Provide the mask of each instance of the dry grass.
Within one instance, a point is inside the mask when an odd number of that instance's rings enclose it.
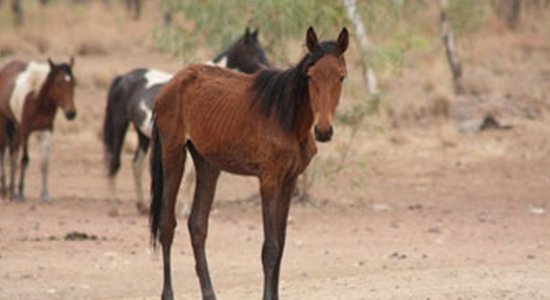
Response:
[[[479,159],[503,155],[508,143],[496,140],[487,142],[481,137],[464,137],[457,132],[456,123],[489,113],[504,119],[541,119],[550,109],[550,69],[548,65],[550,42],[542,28],[546,26],[531,21],[515,33],[511,33],[498,24],[490,22],[486,29],[462,37],[457,41],[464,68],[466,95],[457,96],[452,93],[451,77],[437,30],[435,11],[426,12],[426,22],[435,22],[425,34],[430,37],[430,45],[425,49],[406,53],[403,70],[397,73],[382,72],[379,77],[382,90],[380,114],[360,114],[355,122],[337,124],[335,139],[332,143],[322,146],[311,168],[310,185],[328,185],[335,176],[353,178],[359,186],[370,161],[382,157],[398,159],[405,157],[429,157],[435,154],[453,153]],[[77,54],[75,74],[79,83],[77,97],[79,113],[78,119],[71,123],[58,117],[58,133],[67,135],[71,138],[97,138],[104,112],[107,90],[114,77],[136,67],[152,67],[174,72],[183,65],[181,60],[158,52],[151,38],[152,30],[160,18],[154,2],[147,2],[143,20],[136,22],[129,20],[121,5],[111,1],[111,7],[106,10],[100,1],[91,1],[87,6],[70,6],[66,4],[55,4],[43,11],[33,6],[29,11],[28,25],[16,31],[12,28],[1,28],[0,58],[2,62],[12,58],[45,60],[48,55],[66,61],[70,55]],[[368,98],[357,62],[359,57],[353,41],[346,55],[349,69],[339,112],[348,112],[362,106]],[[290,58],[286,62],[274,61],[277,66],[286,67],[304,54],[303,41],[290,41],[285,43]],[[219,49],[198,49],[188,56],[193,63],[210,59]],[[124,153],[133,153],[137,143],[134,133],[128,132]],[[372,34],[373,43],[383,44],[385,40]]]
[[[2,39],[0,53],[14,54],[13,48],[19,52],[21,48],[28,54],[45,54],[49,55],[58,53],[88,55],[105,55],[112,50],[123,49],[127,50],[137,46],[149,48],[153,46],[150,36],[152,28],[156,23],[157,14],[154,3],[148,3],[154,9],[149,9],[143,20],[136,22],[128,20],[122,4],[112,2],[107,9],[100,1],[91,1],[87,4],[69,5],[65,3],[55,3],[44,8],[32,2],[25,3],[26,13],[26,22],[23,27],[15,29],[11,23],[2,23]],[[31,48],[24,44],[31,44]]]
[[[80,42],[78,46],[76,46],[76,50],[75,50],[77,54],[82,56],[93,55],[103,55],[107,54],[108,51],[106,46],[100,41],[94,40],[85,40],[81,42]]]
[[[99,70],[91,74],[91,83],[92,81],[94,87],[104,90],[106,90],[109,88],[112,81],[117,75],[117,72],[111,69],[102,69],[104,70]]]

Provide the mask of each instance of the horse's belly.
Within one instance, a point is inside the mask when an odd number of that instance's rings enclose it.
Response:
[[[243,129],[236,130],[234,125],[230,123],[223,128],[206,126],[202,127],[200,132],[196,132],[191,129],[189,139],[199,153],[211,163],[221,170],[241,175],[259,175],[259,163],[260,157],[258,154],[258,144],[255,131],[243,126],[238,127]]]
[[[259,165],[256,163],[248,161],[244,161],[242,157],[238,157],[230,155],[225,155],[221,156],[213,154],[205,155],[204,158],[209,162],[221,170],[238,175],[255,176],[259,175]]]

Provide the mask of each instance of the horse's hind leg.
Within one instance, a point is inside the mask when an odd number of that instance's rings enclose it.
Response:
[[[175,206],[177,195],[181,181],[185,164],[186,152],[184,148],[179,146],[170,148],[166,145],[163,145],[162,152],[162,162],[164,186],[163,191],[163,198],[161,214],[160,229],[159,239],[162,245],[164,274],[164,280],[162,296],[163,300],[173,300],[173,291],[171,279],[171,271],[170,254],[175,228],[177,224],[175,214]]]
[[[219,170],[211,165],[194,149],[192,145],[188,145],[195,164],[196,174],[196,187],[191,211],[188,222],[188,228],[190,235],[193,248],[196,266],[196,272],[200,282],[203,299],[211,300],[215,299],[215,295],[210,278],[207,261],[205,253],[205,241],[207,236],[209,215],[214,197],[217,182],[220,174]]]
[[[2,197],[5,197],[7,194],[6,175],[5,162],[5,152],[6,146],[1,141],[0,143],[0,193]]]
[[[110,202],[109,215],[114,216],[118,215],[118,201],[116,195],[116,175],[121,166],[120,159],[122,150],[129,123],[129,120],[125,118],[115,119],[112,130],[111,151],[109,157],[109,174]]]
[[[7,146],[7,135],[5,131],[6,120],[0,117],[0,193],[2,197],[5,197],[7,194],[6,175],[5,160],[5,154]]]
[[[138,213],[145,214],[149,211],[144,201],[142,181],[142,177],[145,166],[145,159],[149,146],[149,138],[137,130],[138,134],[139,144],[134,155],[133,162],[133,171],[136,190],[137,200],[136,206],[137,204]]]
[[[10,180],[8,188],[8,191],[12,200],[18,200],[18,196],[15,191],[16,174],[19,168],[18,162],[19,154],[19,144],[18,135],[14,123],[10,121],[6,121],[6,129],[5,131],[8,143],[9,148],[10,160]]]

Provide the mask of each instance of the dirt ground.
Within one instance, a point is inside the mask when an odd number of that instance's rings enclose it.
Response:
[[[461,117],[451,117],[421,125],[395,124],[390,116],[367,117],[362,128],[354,134],[348,126],[336,125],[336,139],[328,145],[319,145],[319,154],[310,168],[312,204],[294,203],[291,209],[279,292],[284,299],[550,299],[550,121],[548,117],[550,81],[547,56],[530,57],[509,68],[523,70],[523,74],[542,74],[538,81],[523,84],[525,93],[545,103],[543,110],[527,116],[505,110],[497,117],[513,129],[461,134],[458,129]],[[146,49],[125,50],[106,54],[77,57],[78,88],[76,98],[79,113],[77,122],[68,122],[58,115],[51,153],[50,188],[51,202],[43,203],[38,199],[40,182],[38,141],[31,141],[31,160],[27,180],[27,200],[23,204],[0,199],[0,299],[159,299],[162,281],[161,255],[151,250],[147,217],[136,214],[130,163],[136,138],[130,132],[118,181],[121,215],[108,217],[108,193],[100,134],[107,86],[112,75],[144,64],[169,71],[177,70],[181,65],[172,58]],[[211,219],[207,250],[212,278],[219,299],[260,299],[262,291],[262,276],[260,254],[262,238],[261,216],[256,179],[222,175]],[[184,216],[180,216],[172,254],[175,296],[179,299],[200,299],[200,292]],[[0,65],[15,57],[38,60],[41,56],[30,52],[0,58]],[[412,89],[417,75],[404,73],[401,90]],[[189,201],[186,193],[182,193],[183,201]],[[507,82],[517,81],[511,75]],[[550,49],[545,41],[543,50]]]

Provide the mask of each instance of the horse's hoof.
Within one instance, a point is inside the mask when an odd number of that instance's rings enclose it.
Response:
[[[137,202],[136,206],[138,211],[141,215],[148,215],[149,213],[149,208],[142,202]]]
[[[216,297],[213,291],[210,291],[210,292],[203,294],[203,299],[206,300],[216,300]]]
[[[173,296],[173,292],[171,291],[163,291],[161,298],[161,300],[173,300],[174,298]]]

